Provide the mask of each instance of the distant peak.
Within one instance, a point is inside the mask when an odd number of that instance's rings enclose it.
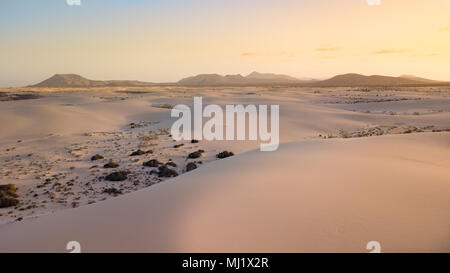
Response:
[[[404,74],[404,75],[399,76],[402,78],[417,78],[417,76],[408,74]]]
[[[118,80],[108,81],[102,81],[90,80],[81,76],[77,74],[54,74],[53,76],[33,86],[36,87],[57,87],[55,88],[61,87],[65,88],[66,87],[87,87],[110,86],[139,86],[148,85],[152,83],[150,83],[135,81],[127,81],[129,80],[122,81]]]
[[[254,71],[250,73],[247,77],[252,76],[257,76],[263,74],[256,71]]]

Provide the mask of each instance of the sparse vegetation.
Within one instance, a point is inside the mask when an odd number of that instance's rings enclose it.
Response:
[[[19,204],[17,189],[15,185],[13,184],[7,184],[5,185],[0,185],[0,208],[5,208],[15,206]]]

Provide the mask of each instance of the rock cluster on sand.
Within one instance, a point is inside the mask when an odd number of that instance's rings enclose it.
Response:
[[[0,145],[0,178],[32,180],[30,184],[20,185],[20,198],[15,195],[2,193],[0,207],[10,207],[6,213],[0,212],[0,223],[14,220],[20,217],[25,219],[31,216],[44,214],[48,212],[77,207],[102,201],[120,195],[148,187],[197,168],[201,164],[198,157],[205,157],[205,162],[212,161],[207,152],[202,150],[197,140],[182,142],[175,142],[169,135],[169,130],[156,128],[144,122],[139,122],[135,129],[125,128],[121,131],[93,132],[88,132],[57,147],[34,151],[30,153],[26,150],[21,150],[23,145],[30,141],[17,137],[10,145]]]
[[[113,195],[117,195],[122,194],[122,191],[115,188],[108,188],[104,190],[103,193],[111,194]]]
[[[110,181],[123,181],[127,179],[128,173],[129,172],[124,171],[120,171],[118,172],[114,172],[110,174],[105,177],[105,180]]]
[[[219,159],[221,159],[229,157],[234,155],[234,153],[232,152],[224,151],[222,152],[217,154],[216,157]]]
[[[200,150],[193,152],[188,155],[188,158],[193,159],[201,157],[204,152],[204,150],[201,150],[200,148]]]
[[[131,123],[129,124],[131,129],[139,128],[144,127],[142,125],[135,123]]]
[[[157,166],[164,164],[160,162],[156,159],[152,159],[148,161],[143,163],[143,166],[150,167],[159,167]]]
[[[104,159],[105,158],[101,155],[97,154],[91,157],[91,161],[100,160],[100,159]]]
[[[188,172],[193,170],[197,168],[197,167],[196,163],[192,162],[189,162],[186,166],[186,172]]]
[[[8,207],[15,206],[19,203],[18,196],[16,193],[17,189],[14,184],[7,184],[5,185],[0,185],[0,208],[4,208]]]
[[[115,161],[111,160],[106,164],[105,163],[104,168],[115,168],[119,167],[119,164],[114,162]]]
[[[161,165],[163,166],[158,167],[158,177],[174,177],[178,176],[178,173],[174,170],[169,168],[165,165]]]
[[[168,166],[177,167],[177,164],[171,161],[168,162],[164,165]]]
[[[130,156],[138,156],[148,154],[150,153],[151,154],[154,152],[151,150],[147,151],[143,151],[139,149],[138,150],[131,153]]]

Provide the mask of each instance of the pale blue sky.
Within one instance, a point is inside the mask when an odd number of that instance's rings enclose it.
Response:
[[[324,78],[335,74],[351,72],[394,75],[413,74],[439,79],[448,79],[445,69],[450,60],[450,0],[382,0],[382,6],[368,6],[365,0],[83,0],[81,6],[68,6],[65,0],[1,0],[0,8],[0,86],[16,86],[31,84],[42,80],[56,73],[76,73],[94,79],[133,79],[149,81],[174,81],[187,76],[200,73],[245,74],[254,71],[284,73],[299,77],[311,77]]]

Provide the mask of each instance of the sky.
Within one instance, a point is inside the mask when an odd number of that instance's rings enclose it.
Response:
[[[67,0],[0,0],[0,87],[21,86],[37,83],[55,74],[74,73],[94,80],[123,79],[157,82],[172,82],[188,76],[204,73],[233,74],[247,74],[253,71],[286,74],[301,78],[326,78],[345,73],[374,74],[396,76],[407,74],[441,80],[450,80],[450,0],[80,0],[82,5],[69,5]]]

